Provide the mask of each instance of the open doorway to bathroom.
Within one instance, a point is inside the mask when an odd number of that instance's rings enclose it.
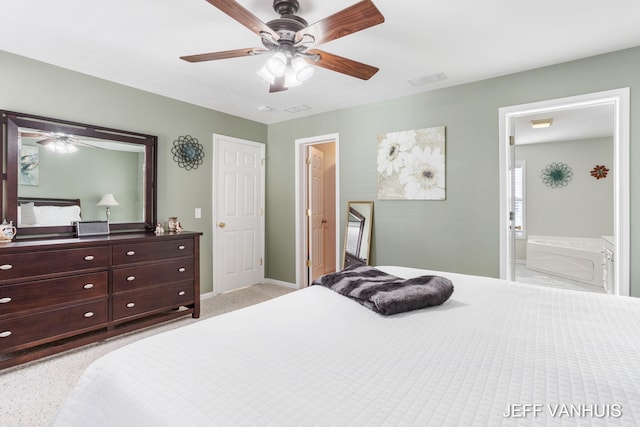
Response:
[[[628,89],[616,90],[501,109],[501,214],[506,217],[501,219],[501,278],[540,285],[623,295],[629,294],[628,150]]]

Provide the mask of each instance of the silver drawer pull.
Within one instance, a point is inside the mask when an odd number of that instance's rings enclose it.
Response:
[[[178,250],[184,250],[186,247],[183,245],[179,245],[178,248]]]
[[[12,301],[12,298],[8,297],[3,297],[5,298],[0,298],[0,304],[4,304],[8,303]]]
[[[83,288],[86,289],[92,289],[94,286],[94,284],[90,283],[88,283],[84,285]]]
[[[127,252],[126,253],[127,256],[131,256],[135,255],[135,251],[131,250]]]
[[[85,262],[86,261],[90,261],[94,260],[95,257],[92,255],[88,255],[84,257]]]
[[[178,294],[180,296],[182,296],[186,294],[187,293],[183,290],[184,291],[179,291]]]
[[[12,332],[10,331],[2,331],[4,332],[0,332],[0,338],[4,338],[10,336]]]
[[[131,308],[135,306],[135,303],[131,302],[129,303],[128,304],[127,302],[126,307]]]
[[[0,270],[9,270],[13,268],[14,267],[10,264],[5,264],[0,266]]]
[[[94,315],[94,313],[92,312],[86,312],[85,314],[84,312],[84,317],[87,318],[93,317]]]
[[[186,268],[182,267],[178,269],[179,273],[180,271],[181,273],[186,271]]]
[[[126,279],[126,280],[131,282],[131,281],[135,280],[135,276],[128,276]]]

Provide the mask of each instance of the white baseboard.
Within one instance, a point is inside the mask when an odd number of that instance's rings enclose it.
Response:
[[[272,284],[290,288],[295,289],[299,289],[297,285],[293,283],[277,280],[273,279],[265,278],[264,283]],[[200,299],[203,300],[214,297],[215,296],[212,290],[209,292],[203,293],[200,295]]]
[[[267,283],[277,285],[294,289],[299,289],[297,285],[293,283],[278,280],[267,278],[265,278],[265,283]]]

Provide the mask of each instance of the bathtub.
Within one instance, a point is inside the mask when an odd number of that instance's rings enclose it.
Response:
[[[603,248],[601,238],[556,237],[552,236],[529,236],[527,243],[526,267],[531,270],[539,271],[549,274],[581,282],[603,288]]]

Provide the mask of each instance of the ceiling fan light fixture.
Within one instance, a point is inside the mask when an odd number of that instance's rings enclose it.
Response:
[[[269,73],[275,77],[282,77],[285,73],[287,69],[288,60],[285,54],[281,52],[277,52],[266,62],[266,68]]]
[[[295,73],[296,80],[302,83],[306,81],[313,76],[315,70],[301,57],[295,57],[291,62],[291,64]]]
[[[45,146],[50,149],[50,150],[57,153],[61,153],[65,154],[77,152],[78,151],[77,147],[68,141],[63,139],[59,139],[50,142]]]
[[[267,68],[266,63],[257,73],[262,79],[270,84],[274,84],[275,80],[275,76],[269,72]]]
[[[297,77],[295,70],[291,67],[288,67],[286,71],[285,76],[284,87],[289,88],[301,85],[303,83]]]

